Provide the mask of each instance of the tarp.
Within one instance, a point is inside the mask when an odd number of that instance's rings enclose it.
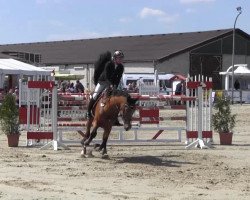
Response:
[[[36,66],[19,61],[10,58],[8,59],[0,59],[0,74],[20,75],[45,75],[49,76],[51,75],[51,71],[46,70]]]

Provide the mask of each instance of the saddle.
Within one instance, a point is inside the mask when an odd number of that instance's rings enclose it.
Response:
[[[102,109],[103,109],[112,96],[116,94],[118,91],[119,93],[119,90],[109,87],[110,88],[106,88],[98,97],[96,101],[93,106],[92,111],[92,116],[94,116],[93,110],[95,109],[98,102],[101,101],[101,105]],[[120,123],[118,119],[117,119],[114,124],[116,126],[122,126],[124,125]]]
[[[102,93],[98,99],[98,101],[101,97],[101,107],[104,107],[108,101],[109,101],[111,96],[112,96],[113,88],[109,87],[110,88],[106,88]]]
[[[106,103],[109,101],[111,96],[112,96],[113,90],[110,86],[109,88],[107,88],[101,93],[99,95],[97,98],[97,99],[94,104],[91,111],[92,115],[93,116],[94,116],[94,112],[93,112],[95,109],[98,102],[101,101],[101,107],[105,107]]]

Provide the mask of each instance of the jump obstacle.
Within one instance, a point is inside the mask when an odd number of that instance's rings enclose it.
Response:
[[[212,102],[212,80],[200,77],[196,79],[189,78],[186,84],[186,95],[168,95],[159,93],[159,87],[155,84],[144,83],[139,86],[139,93],[131,93],[131,97],[139,99],[139,105],[133,117],[132,130],[134,135],[132,139],[127,139],[127,132],[124,132],[123,127],[113,127],[112,132],[118,132],[117,138],[114,139],[110,138],[109,143],[144,142],[182,142],[182,132],[186,132],[186,139],[187,149],[194,147],[207,148],[210,144],[212,137],[211,124]],[[19,105],[20,121],[27,133],[27,145],[42,145],[42,150],[51,147],[56,151],[60,146],[68,150],[67,144],[80,143],[80,139],[66,140],[63,134],[67,131],[72,131],[77,132],[82,135],[87,121],[84,117],[86,112],[86,108],[89,98],[89,94],[58,93],[57,86],[55,81],[33,81],[23,82],[19,81]],[[159,114],[169,109],[174,110],[182,110],[185,114],[181,116],[174,116],[164,117]],[[183,126],[170,126],[162,125],[161,122],[166,122],[166,120],[185,122]],[[138,137],[138,132],[150,131],[150,139]],[[171,131],[177,131],[176,138],[165,138],[163,132],[167,135]]]

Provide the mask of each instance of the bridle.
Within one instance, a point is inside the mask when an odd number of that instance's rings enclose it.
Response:
[[[127,120],[125,118],[125,113],[128,113],[129,111],[129,113],[133,111],[135,106],[132,106],[126,103],[126,104],[123,105],[120,109],[118,116],[121,116],[123,120]]]
[[[115,103],[115,96],[114,99],[114,103],[116,108],[118,112],[118,117],[122,117],[124,121],[124,114],[127,109],[131,109],[131,112],[133,110],[134,106],[131,106],[127,103],[126,103],[120,107]]]

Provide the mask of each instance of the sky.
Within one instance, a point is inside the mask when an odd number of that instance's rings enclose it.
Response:
[[[192,32],[233,28],[236,17],[238,13],[236,8],[242,6],[242,12],[237,21],[236,26],[250,35],[250,0],[0,0],[0,44],[26,43],[39,42],[69,40],[122,36],[160,34]]]

